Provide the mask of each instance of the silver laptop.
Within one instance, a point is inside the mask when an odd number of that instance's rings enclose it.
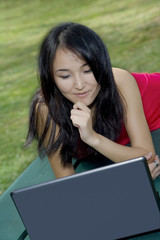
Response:
[[[18,190],[12,192],[11,196],[17,208],[31,240],[94,240],[105,240],[120,239],[141,234],[160,229],[160,202],[159,197],[154,187],[147,163],[144,157],[133,159],[88,171],[48,182]]]

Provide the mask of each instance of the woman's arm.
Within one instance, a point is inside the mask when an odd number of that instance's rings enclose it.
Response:
[[[117,69],[113,69],[115,80],[119,90],[125,99],[126,107],[125,126],[129,136],[131,144],[131,147],[121,145],[110,140],[94,131],[92,125],[92,120],[91,113],[90,109],[80,102],[76,103],[73,110],[71,112],[71,117],[73,124],[79,128],[80,135],[82,140],[89,145],[102,154],[110,159],[115,162],[123,161],[132,158],[145,155],[149,152],[153,152],[150,161],[154,161],[155,153],[149,129],[144,115],[142,103],[141,98],[137,84],[134,78],[127,72],[123,70]]]
[[[140,149],[138,151],[152,152],[152,157],[149,162],[152,162],[155,156],[155,152],[150,132],[144,113],[141,97],[138,86],[136,81],[131,74],[124,70],[115,68],[114,67],[113,71],[116,83],[117,83],[118,88],[125,100],[126,104],[126,115],[124,121],[125,126],[130,140],[131,146],[132,148],[136,148]]]
[[[57,150],[53,156],[49,156],[48,158],[51,166],[56,178],[59,178],[67,176],[74,174],[75,174],[75,171],[72,164],[68,164],[65,166],[63,166],[61,161],[60,154],[60,150]]]
[[[59,148],[55,153],[50,156],[48,156],[49,161],[56,178],[59,178],[74,174],[75,172],[73,167],[72,164],[68,164],[65,166],[64,167],[61,161],[60,150]],[[43,103],[38,107],[38,104],[36,108],[37,120],[38,118],[37,125],[37,129],[39,137],[41,136],[44,130],[45,124],[47,118],[48,110],[47,106]],[[44,147],[46,147],[48,143],[51,132],[51,123],[48,131],[44,140]],[[55,138],[58,136],[59,130],[58,126],[56,126],[56,134]]]

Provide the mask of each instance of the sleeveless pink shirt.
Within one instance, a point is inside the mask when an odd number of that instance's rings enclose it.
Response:
[[[156,129],[160,128],[160,73],[150,73],[152,74],[144,73],[131,73],[132,75],[135,79],[138,85],[142,100],[145,115],[150,131],[156,130]],[[123,128],[117,143],[124,145],[130,142],[129,138],[126,131],[125,127],[123,125]]]

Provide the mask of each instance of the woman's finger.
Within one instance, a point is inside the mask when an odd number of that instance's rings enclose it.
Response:
[[[91,111],[85,104],[79,101],[80,102],[78,102],[73,105],[73,109],[78,109],[83,111],[86,112],[90,113]]]
[[[160,176],[160,171],[159,171],[155,174],[155,178],[153,179],[155,179]]]
[[[77,109],[72,109],[71,112],[71,116],[74,115],[76,115],[82,117],[90,117],[90,113],[88,112]]]
[[[155,161],[151,163],[150,162],[149,167],[153,180],[160,175],[160,161],[158,155],[156,155],[154,160]]]
[[[145,157],[147,160],[150,160],[152,156],[152,152],[150,152],[146,154]]]

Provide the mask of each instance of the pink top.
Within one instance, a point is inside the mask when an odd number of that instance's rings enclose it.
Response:
[[[150,131],[156,130],[156,129],[160,128],[160,73],[150,73],[152,74],[144,73],[131,73],[132,75],[135,79],[138,85],[142,100],[145,115]],[[126,131],[125,127],[123,125],[123,128],[117,143],[124,145],[125,145],[130,142],[129,138]]]

